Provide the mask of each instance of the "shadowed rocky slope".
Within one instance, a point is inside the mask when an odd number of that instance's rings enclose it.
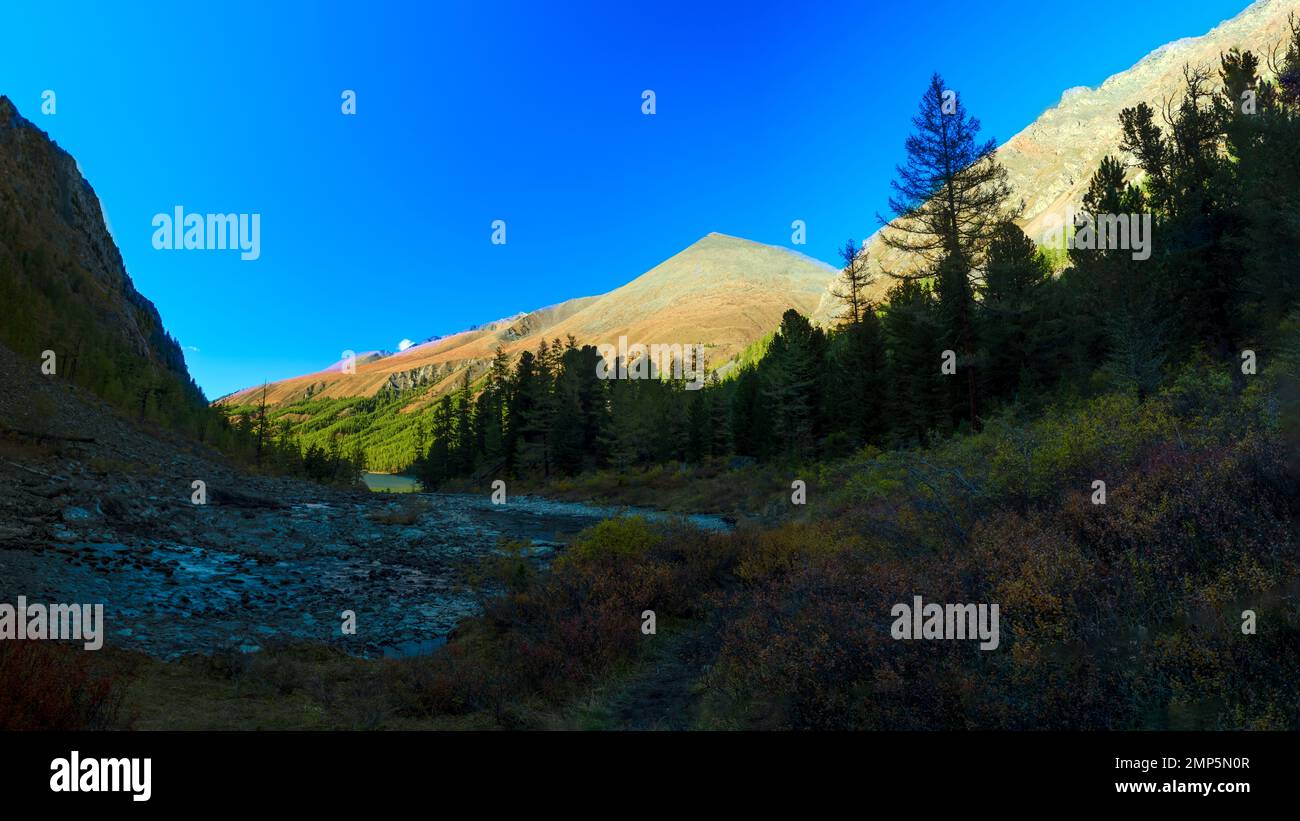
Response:
[[[180,346],[167,332],[155,306],[136,290],[106,225],[98,196],[81,174],[75,159],[51,140],[46,133],[21,116],[8,98],[0,95],[0,305],[0,340],[18,353],[34,357],[46,350],[55,351],[59,375],[72,378],[123,405],[143,395],[146,402],[166,395],[171,413],[188,406],[202,407],[202,395],[189,376]]]

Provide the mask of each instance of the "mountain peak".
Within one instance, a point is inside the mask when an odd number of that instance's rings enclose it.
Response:
[[[736,236],[714,231],[711,231],[687,248],[689,248],[706,243],[731,243],[751,245],[762,245],[762,243]]]
[[[669,258],[607,294],[573,299],[412,347],[400,353],[367,361],[357,360],[355,374],[344,374],[333,368],[276,383],[269,388],[266,398],[275,405],[309,396],[326,398],[374,394],[387,388],[411,392],[412,403],[419,406],[458,386],[466,373],[475,379],[488,368],[498,347],[512,358],[537,347],[541,340],[574,338],[579,344],[616,344],[620,337],[645,344],[705,344],[710,367],[716,367],[775,329],[785,311],[793,308],[809,316],[817,310],[836,269],[789,249],[712,231]],[[255,386],[222,398],[221,403],[237,404],[255,400],[262,387]]]

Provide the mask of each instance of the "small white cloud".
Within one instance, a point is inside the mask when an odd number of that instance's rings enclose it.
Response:
[[[200,352],[199,348],[195,346],[186,346],[186,350],[196,353]]]
[[[398,351],[402,352],[406,350],[411,347],[414,343],[409,339],[404,339],[398,343]]]

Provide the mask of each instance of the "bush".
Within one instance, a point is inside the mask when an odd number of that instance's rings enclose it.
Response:
[[[892,555],[840,521],[826,529],[792,526],[752,542],[736,566],[758,589],[733,593],[729,604],[737,614],[724,629],[719,657],[707,678],[710,717],[717,726],[825,729],[939,729],[1300,728],[1300,621],[1296,604],[1300,549],[1294,520],[1300,496],[1277,441],[1253,432],[1234,444],[1186,448],[1175,440],[1146,446],[1142,460],[1127,473],[1113,475],[1107,505],[1093,505],[1087,491],[1070,492],[1056,504],[1027,513],[997,509],[976,518],[965,539],[941,543],[929,554]],[[928,601],[999,603],[1001,619],[999,652],[983,653],[974,642],[896,642],[889,634],[891,606],[919,593]],[[1254,636],[1241,631],[1244,610],[1255,610],[1261,628]],[[905,501],[896,510],[907,521],[911,509]]]
[[[386,676],[399,708],[405,714],[432,715],[488,711],[508,725],[510,704],[526,697],[557,705],[619,667],[635,662],[642,649],[641,613],[655,609],[660,631],[674,619],[694,618],[706,610],[706,599],[735,560],[725,536],[712,536],[689,529],[653,526],[640,517],[608,519],[582,533],[546,573],[508,573],[503,593],[486,601],[484,614],[463,624],[452,641],[433,657],[390,662]],[[507,556],[497,569],[516,566]]]
[[[0,640],[0,730],[73,731],[109,729],[120,726],[124,689],[115,674],[97,669],[84,649],[42,641]]]

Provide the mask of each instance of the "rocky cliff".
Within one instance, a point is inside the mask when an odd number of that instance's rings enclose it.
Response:
[[[166,331],[156,307],[136,290],[105,222],[99,199],[71,156],[17,111],[11,100],[0,95],[0,303],[0,341],[23,356],[35,358],[47,349],[55,352],[60,375],[72,375],[82,362],[94,365],[95,374],[81,368],[82,381],[98,391],[117,391],[122,399],[152,373],[178,382],[189,400],[202,399],[188,375],[180,346]]]

